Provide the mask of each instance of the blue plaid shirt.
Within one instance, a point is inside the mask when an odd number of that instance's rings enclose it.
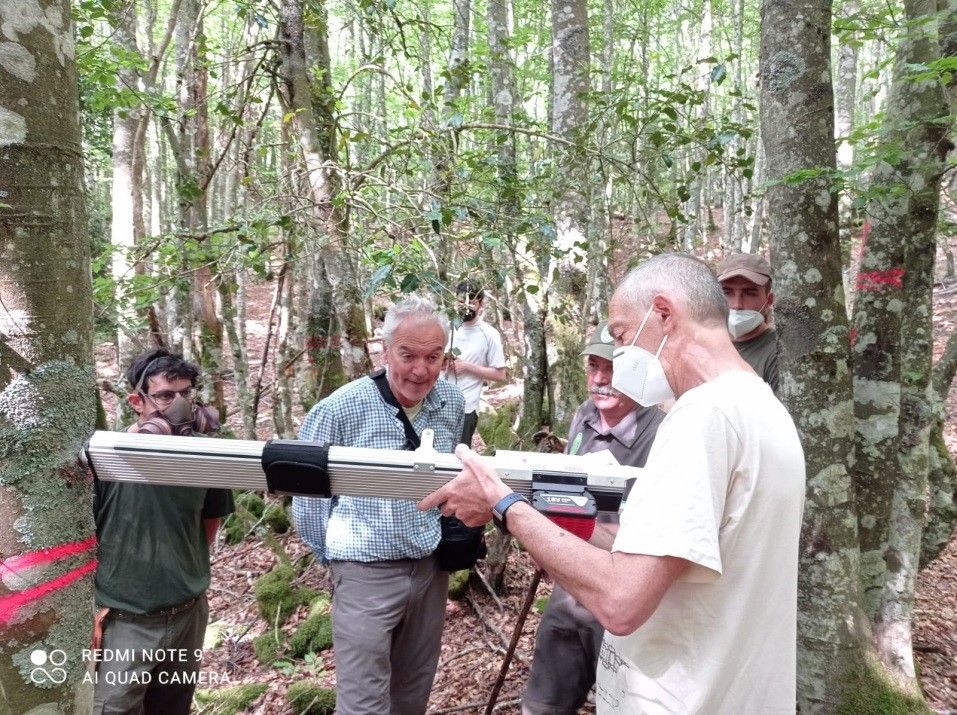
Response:
[[[321,561],[344,560],[365,562],[425,557],[436,549],[441,535],[438,508],[421,513],[412,500],[341,496],[325,499],[310,497],[293,497],[293,517],[300,535]],[[340,388],[312,408],[300,429],[299,439],[340,446],[401,450],[405,448],[405,433],[396,409],[385,402],[371,378],[362,377]],[[432,428],[435,434],[434,447],[439,452],[452,452],[463,432],[463,394],[453,385],[440,378],[424,400],[421,410],[411,422],[420,435],[425,428]]]

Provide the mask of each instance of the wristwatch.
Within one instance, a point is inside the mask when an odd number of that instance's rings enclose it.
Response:
[[[517,502],[524,502],[528,504],[529,500],[521,494],[516,492],[511,492],[502,498],[492,509],[493,517],[493,522],[500,531],[505,534],[509,534],[506,524],[506,511]]]

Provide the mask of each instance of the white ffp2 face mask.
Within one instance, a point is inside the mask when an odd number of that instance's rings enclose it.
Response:
[[[665,375],[659,356],[667,340],[667,335],[663,338],[655,354],[648,351],[634,344],[651,315],[652,308],[649,308],[630,345],[617,348],[613,355],[613,368],[612,387],[626,395],[644,407],[649,407],[674,398],[674,393]]]
[[[737,339],[749,333],[754,330],[765,322],[765,317],[761,311],[749,310],[743,310],[729,309],[728,328],[733,338]]]

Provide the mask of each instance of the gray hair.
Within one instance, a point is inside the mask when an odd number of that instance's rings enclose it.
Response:
[[[662,293],[673,297],[684,305],[692,319],[699,324],[726,325],[728,317],[728,305],[719,282],[712,270],[704,261],[688,254],[664,253],[646,260],[630,271],[620,283],[615,293],[643,312],[649,307],[654,296]]]
[[[435,303],[428,297],[414,294],[410,294],[388,309],[385,315],[383,329],[383,340],[386,345],[390,344],[394,334],[399,325],[405,320],[424,321],[434,321],[442,329],[447,343],[450,333],[450,322],[448,316],[436,307]]]

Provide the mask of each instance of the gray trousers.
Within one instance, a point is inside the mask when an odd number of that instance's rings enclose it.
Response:
[[[333,587],[333,644],[336,663],[337,714],[342,715],[420,715],[425,712],[439,657],[448,587],[448,573],[438,570],[435,555],[421,559],[375,562],[332,561],[330,565]]]
[[[169,616],[141,616],[129,617],[108,613],[103,628],[102,651],[105,659],[96,664],[93,711],[94,715],[181,715],[188,715],[195,686],[195,675],[200,669],[204,636],[209,614],[205,592],[191,607]]]

